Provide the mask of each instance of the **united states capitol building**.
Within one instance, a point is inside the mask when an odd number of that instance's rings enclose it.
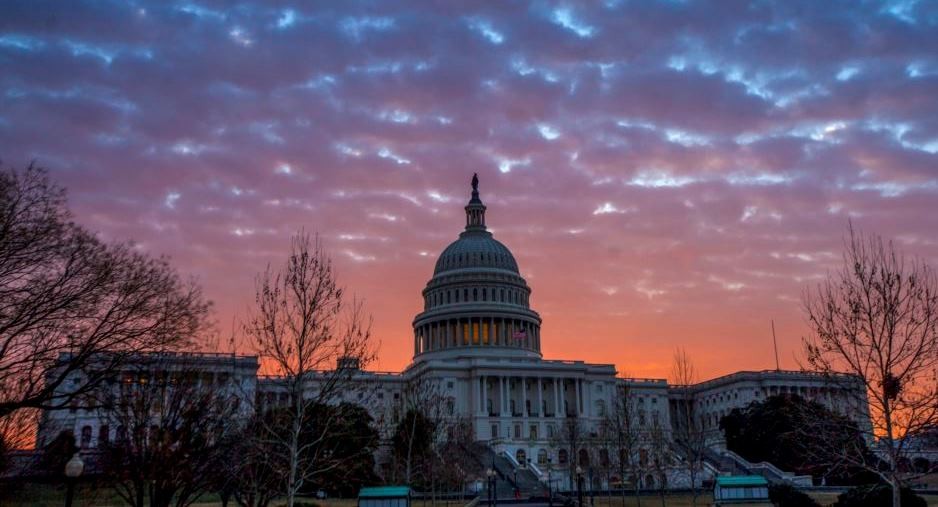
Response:
[[[570,488],[567,470],[576,465],[610,459],[585,448],[573,454],[558,441],[565,421],[575,417],[587,436],[595,436],[619,392],[626,392],[635,412],[639,432],[660,428],[669,438],[679,419],[675,414],[688,409],[707,435],[707,443],[716,453],[722,449],[719,419],[733,410],[776,394],[795,394],[820,402],[855,419],[862,427],[869,427],[868,406],[854,400],[865,399],[862,385],[836,382],[816,373],[792,371],[742,371],[693,385],[671,386],[666,379],[619,378],[615,365],[542,357],[542,342],[552,337],[542,334],[542,318],[529,303],[532,290],[523,277],[513,253],[486,228],[486,210],[474,176],[463,232],[438,255],[433,273],[422,292],[423,310],[413,318],[413,361],[400,373],[357,372],[357,381],[370,387],[368,397],[350,389],[345,400],[364,404],[381,427],[391,427],[400,417],[407,386],[419,381],[433,383],[446,401],[446,416],[470,421],[476,440],[486,443],[491,453],[510,466],[544,483],[552,473],[553,488]],[[268,408],[287,401],[276,378],[259,377],[257,357],[219,354],[185,354],[177,360],[198,365],[206,381],[235,386],[245,402]],[[95,411],[76,408],[43,413],[38,442],[47,442],[64,429],[72,431],[82,448],[95,448],[102,440],[115,438],[116,428],[109,428]],[[675,468],[674,474],[662,479],[677,488],[689,485]],[[655,476],[632,478],[646,487],[655,487]],[[703,478],[720,472],[716,467],[708,465]],[[675,450],[675,461],[680,462],[680,453]]]

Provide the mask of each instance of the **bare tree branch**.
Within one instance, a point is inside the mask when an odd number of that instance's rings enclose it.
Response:
[[[288,396],[288,405],[267,431],[271,452],[278,455],[270,461],[282,467],[288,506],[293,507],[297,492],[317,475],[338,466],[330,457],[321,453],[322,446],[318,445],[330,431],[333,421],[329,418],[313,420],[312,406],[336,403],[341,394],[352,385],[354,374],[374,359],[374,345],[371,335],[371,319],[365,317],[361,301],[347,302],[344,289],[339,286],[331,261],[317,236],[313,241],[306,233],[300,232],[292,238],[291,249],[285,265],[279,269],[269,268],[258,278],[254,313],[243,327],[259,356],[281,376],[277,382]]]
[[[845,409],[857,411],[869,405],[872,425],[860,428],[869,443],[877,441],[876,452],[880,459],[871,460],[862,453],[850,453],[852,463],[880,476],[893,489],[893,505],[898,507],[900,487],[907,478],[899,466],[905,456],[910,438],[931,430],[938,421],[938,283],[933,269],[919,260],[905,258],[892,244],[875,235],[865,236],[850,225],[845,243],[842,270],[829,274],[826,281],[804,294],[804,307],[812,334],[803,340],[808,364],[815,369],[829,374],[833,384],[840,385],[848,400]],[[850,375],[836,375],[843,371]]]
[[[128,244],[107,245],[73,221],[66,206],[64,190],[50,181],[47,172],[31,165],[24,170],[0,170],[0,421],[23,409],[60,409],[92,392],[129,357],[139,353],[183,346],[206,329],[209,304],[204,301],[198,285],[180,279],[165,258],[152,259]],[[62,388],[66,379],[80,378],[80,384]]]

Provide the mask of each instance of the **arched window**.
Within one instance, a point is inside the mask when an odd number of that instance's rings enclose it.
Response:
[[[488,289],[484,288],[482,290],[482,301],[487,301],[487,290]]]
[[[447,291],[446,296],[446,303],[449,304],[451,303],[451,291]]]
[[[589,452],[585,449],[580,449],[578,453],[578,457],[579,465],[584,468],[589,466]]]
[[[562,449],[558,451],[558,463],[561,465],[566,465],[568,462],[568,455],[567,450],[563,449]]]
[[[518,449],[516,453],[516,459],[519,464],[523,467],[526,464],[527,460],[526,455],[526,451],[523,449]]]
[[[605,400],[597,400],[596,403],[596,411],[598,416],[603,417],[606,415],[606,409]]]
[[[600,466],[607,469],[610,463],[608,449],[600,449],[599,454]]]
[[[468,302],[469,300],[468,293],[468,289],[464,289],[463,292],[463,300],[464,302]]]
[[[98,446],[99,447],[109,442],[109,429],[108,425],[103,425],[99,427]]]
[[[84,425],[81,430],[80,444],[80,448],[89,448],[91,443],[92,435],[92,429],[90,425]]]
[[[473,301],[478,301],[478,290],[479,289],[475,288],[473,290]]]

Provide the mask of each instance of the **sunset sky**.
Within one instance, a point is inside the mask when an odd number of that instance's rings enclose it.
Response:
[[[0,155],[4,167],[23,167],[34,159],[67,188],[76,219],[109,240],[133,240],[152,253],[169,255],[181,272],[198,278],[214,303],[219,332],[227,334],[251,306],[256,273],[285,257],[291,234],[301,228],[321,234],[338,267],[342,284],[366,300],[381,347],[377,370],[401,370],[413,354],[411,319],[422,307],[420,292],[432,273],[435,256],[461,232],[471,175],[478,172],[490,230],[512,250],[533,292],[531,304],[543,317],[544,357],[614,363],[622,375],[667,377],[675,348],[684,346],[705,378],[738,370],[774,368],[770,320],[775,319],[782,368],[796,368],[806,327],[800,303],[802,292],[838,265],[846,223],[893,238],[905,252],[938,264],[938,5],[934,2],[665,1],[551,2],[324,2],[319,6],[257,0],[252,2],[4,2],[0,8]]]

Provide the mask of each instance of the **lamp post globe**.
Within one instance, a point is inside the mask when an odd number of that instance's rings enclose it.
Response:
[[[65,474],[67,478],[73,479],[77,478],[82,474],[84,467],[84,461],[80,458],[79,453],[75,453],[71,459],[66,463],[65,468]]]

